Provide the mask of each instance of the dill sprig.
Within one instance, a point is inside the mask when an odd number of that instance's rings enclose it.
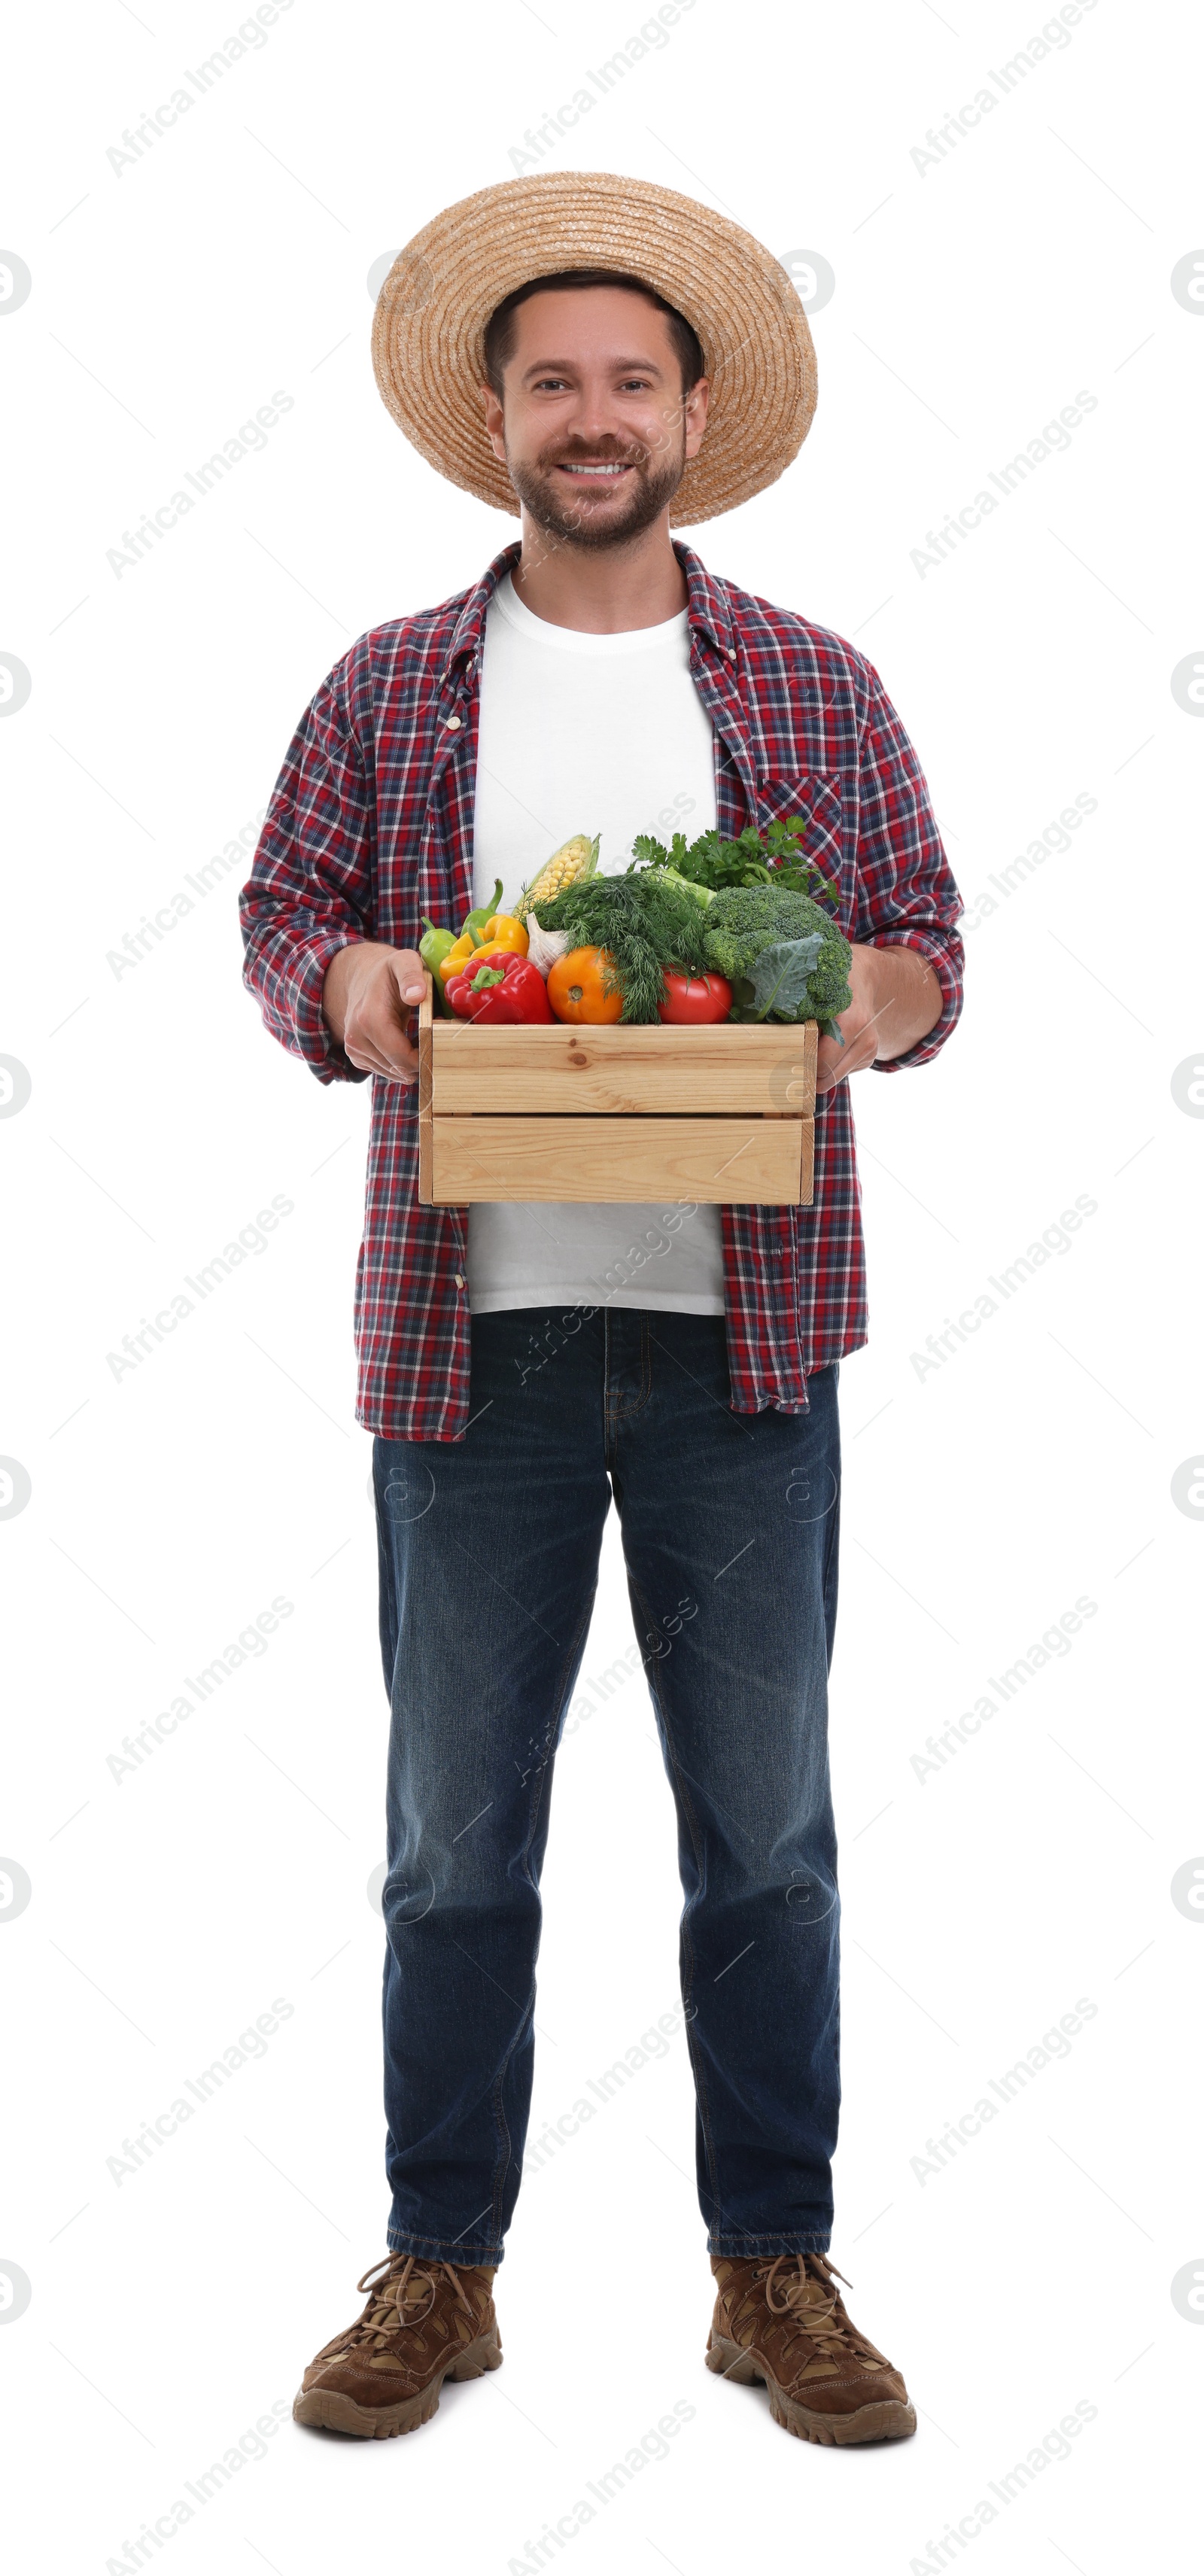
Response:
[[[707,915],[694,899],[650,875],[590,876],[567,888],[548,905],[539,907],[538,919],[543,929],[567,931],[574,945],[603,947],[612,963],[605,976],[606,989],[621,991],[623,1022],[655,1022],[663,992],[663,971],[666,967],[705,972],[707,963],[703,942]]]

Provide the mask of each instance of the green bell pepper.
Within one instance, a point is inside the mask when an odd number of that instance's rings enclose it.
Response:
[[[440,963],[456,944],[456,936],[451,930],[435,926],[428,916],[421,916],[426,927],[419,945],[418,954],[431,976],[433,991],[439,1008],[446,1017],[451,1015],[438,969]]]

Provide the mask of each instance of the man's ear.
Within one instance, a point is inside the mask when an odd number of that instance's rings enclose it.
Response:
[[[684,398],[685,454],[687,459],[692,459],[700,450],[708,416],[710,385],[706,377],[699,379]]]
[[[482,400],[485,430],[498,461],[505,464],[505,451],[502,402],[489,385],[481,385],[480,390]]]

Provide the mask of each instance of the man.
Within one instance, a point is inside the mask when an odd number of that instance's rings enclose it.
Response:
[[[960,1012],[960,909],[916,758],[871,666],[840,638],[732,588],[669,534],[770,484],[798,452],[815,404],[811,335],[791,282],[758,243],[710,210],[654,186],[589,173],[520,180],[487,190],[436,219],[397,260],[377,305],[373,348],[383,397],[428,462],[480,497],[521,512],[521,536],[467,593],[361,637],[319,690],[292,743],[243,899],[247,976],[273,1033],[325,1080],[374,1078],[367,1211],[356,1299],[361,1421],[374,1432],[383,1658],[391,1701],[384,2011],[391,2222],[363,2313],[304,2372],[297,2421],[375,2437],[408,2431],[434,2413],[444,2376],[473,2377],[501,2361],[492,2286],[520,2179],[532,2077],[534,1974],[553,1758],[587,1634],[605,1513],[618,1505],[633,1610],[679,1822],[682,1991],[697,2098],[697,2176],[718,2295],[706,2361],[725,2376],[766,2381],[776,2422],[812,2441],[856,2443],[914,2431],[904,2380],[847,2317],[828,2256],[839,2085],[836,1851],[828,1782],[825,1697],[836,1601],[839,1359],[866,1339],[849,1076],[929,1059]],[[502,879],[506,902],[571,833],[596,830],[614,867],[641,829],[737,830],[800,814],[852,945],[851,1006],[820,1048],[814,1206],[419,1206],[413,1009],[424,989],[416,948],[424,916],[453,926]]]

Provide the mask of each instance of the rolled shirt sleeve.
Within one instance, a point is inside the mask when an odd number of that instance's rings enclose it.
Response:
[[[363,751],[343,703],[346,663],[338,665],[319,689],[296,730],[270,802],[249,878],[240,895],[240,920],[245,948],[243,982],[258,998],[266,1027],[288,1051],[303,1058],[320,1081],[365,1080],[368,1075],[352,1065],[326,1025],[322,1010],[322,985],[332,957],[345,945],[372,938],[376,877],[375,799]]]
[[[860,824],[857,853],[857,906],[853,936],[858,944],[910,945],[929,961],[941,986],[942,1011],[932,1030],[905,1053],[879,1062],[874,1069],[887,1073],[928,1062],[944,1044],[962,1013],[964,946],[955,925],[965,908],[942,847],[924,775],[902,723],[872,667],[866,726],[860,752]]]

